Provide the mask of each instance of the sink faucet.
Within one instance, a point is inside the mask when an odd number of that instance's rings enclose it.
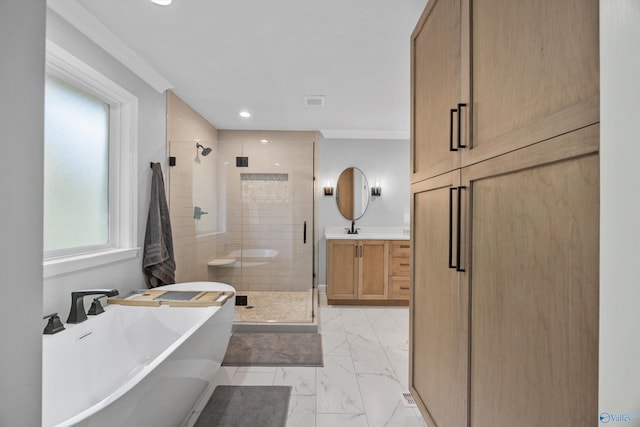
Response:
[[[355,228],[355,220],[352,220],[351,226],[350,230],[349,228],[346,228],[347,232],[347,234],[358,234],[358,230],[359,229]]]
[[[84,307],[84,297],[91,295],[104,295],[109,297],[118,295],[119,293],[117,289],[94,289],[90,290],[72,291],[71,298],[71,308],[67,323],[76,324],[87,320],[87,316]]]

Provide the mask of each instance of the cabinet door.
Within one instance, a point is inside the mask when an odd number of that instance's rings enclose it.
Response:
[[[598,274],[599,186],[598,126],[595,125],[462,170],[462,182],[468,187],[471,203],[471,280],[470,425],[474,427],[512,426],[527,427],[550,426],[575,427],[598,424]]]
[[[450,241],[450,221],[456,217],[450,213],[450,188],[459,186],[459,170],[412,185],[412,215],[411,265],[410,338],[410,386],[412,394],[428,424],[434,427],[457,427],[466,425],[467,418],[468,310],[468,288],[462,274],[449,267]]]
[[[334,299],[356,299],[357,295],[357,276],[358,272],[357,265],[357,253],[358,249],[357,242],[350,240],[327,240],[327,297],[329,300]]]
[[[472,78],[473,126],[472,148],[461,153],[464,166],[574,130],[599,122],[599,0],[540,0],[534,1],[466,0],[471,2]]]
[[[456,109],[460,101],[460,75],[461,71],[460,56],[460,0],[430,0],[412,36],[411,50],[412,58],[411,76],[412,88],[412,123],[411,180],[414,182],[449,171],[459,167],[460,161],[458,153],[450,151],[451,115],[451,109]]]
[[[358,298],[363,300],[378,299],[387,299],[388,295],[388,257],[388,243],[385,241],[377,241],[365,240],[359,242],[359,270],[360,270]]]

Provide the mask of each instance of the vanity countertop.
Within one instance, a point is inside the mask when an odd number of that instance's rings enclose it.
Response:
[[[358,234],[347,234],[346,226],[341,227],[337,226],[325,227],[324,237],[328,240],[337,240],[335,239],[345,240],[410,240],[410,235],[407,228],[399,227],[358,227]]]

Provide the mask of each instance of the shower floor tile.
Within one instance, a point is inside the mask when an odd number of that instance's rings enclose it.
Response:
[[[266,323],[308,323],[312,322],[312,290],[300,292],[270,291],[237,291],[237,295],[246,296],[248,301],[247,306],[236,306],[235,315],[235,322]]]

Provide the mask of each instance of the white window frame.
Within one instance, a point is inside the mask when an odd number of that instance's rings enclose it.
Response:
[[[105,247],[54,252],[43,257],[43,269],[45,278],[137,257],[139,250],[137,246],[137,188],[138,98],[117,84],[47,39],[46,46],[46,72],[85,92],[104,100],[110,105],[109,178],[109,245]]]

